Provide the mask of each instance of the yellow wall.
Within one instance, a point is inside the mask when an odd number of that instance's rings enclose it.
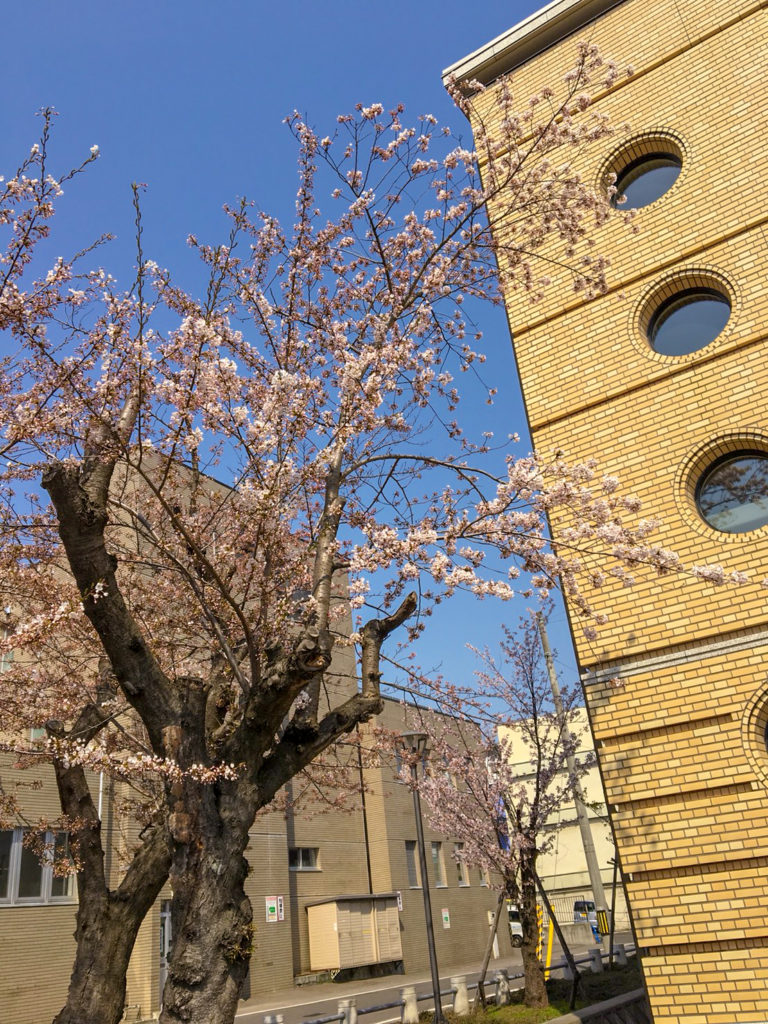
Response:
[[[595,456],[602,471],[619,476],[623,490],[641,497],[646,513],[664,520],[655,540],[692,564],[718,563],[750,574],[753,583],[722,589],[680,576],[660,579],[639,574],[635,587],[607,586],[593,602],[610,617],[595,643],[586,641],[574,617],[574,631],[608,802],[612,812],[656,1023],[756,1021],[768,1017],[768,881],[768,759],[764,735],[768,712],[768,596],[760,581],[768,575],[768,527],[738,536],[719,533],[700,520],[692,497],[696,481],[718,441],[768,450],[768,296],[764,281],[768,252],[765,193],[768,165],[764,128],[768,26],[764,3],[655,0],[625,0],[582,30],[610,58],[635,67],[635,75],[598,97],[598,109],[629,128],[579,154],[576,164],[585,181],[596,184],[623,144],[642,132],[673,132],[683,153],[683,171],[669,193],[635,215],[635,232],[617,216],[596,237],[597,249],[612,258],[609,292],[591,301],[576,295],[562,272],[543,302],[533,307],[509,295],[508,312],[535,445],[544,454],[559,448],[571,462]],[[676,359],[652,353],[640,327],[645,304],[656,288],[682,270],[706,272],[721,282],[732,298],[731,319],[722,334],[703,350]],[[572,63],[576,34],[533,57],[514,74],[518,97],[554,82]],[[485,117],[492,118],[493,86],[480,103]]]

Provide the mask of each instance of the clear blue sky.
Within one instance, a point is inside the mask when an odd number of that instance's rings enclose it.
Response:
[[[189,233],[213,242],[220,240],[226,227],[221,204],[244,194],[277,216],[291,218],[295,184],[294,145],[281,119],[298,108],[321,130],[332,129],[336,115],[361,102],[404,103],[412,116],[429,111],[469,137],[468,127],[452,109],[441,85],[441,70],[499,34],[544,4],[523,0],[459,3],[453,0],[387,0],[374,5],[343,0],[218,0],[110,0],[99,2],[42,0],[33,4],[6,4],[3,14],[2,106],[0,110],[0,174],[12,170],[38,135],[37,109],[49,104],[59,112],[53,144],[52,173],[82,158],[97,143],[102,158],[67,192],[55,230],[64,256],[106,230],[118,236],[101,260],[116,277],[127,281],[134,261],[130,183],[147,182],[144,200],[145,255],[177,272],[190,261],[184,241]],[[467,681],[475,666],[463,643],[495,644],[500,620],[516,620],[518,612],[506,605],[463,602],[432,619],[418,659],[426,667],[439,664],[456,682]],[[505,319],[500,311],[489,311],[483,325],[491,359],[490,374],[501,389],[490,427],[501,434],[526,431]],[[564,636],[564,614],[557,614],[553,634],[569,679],[574,678]]]

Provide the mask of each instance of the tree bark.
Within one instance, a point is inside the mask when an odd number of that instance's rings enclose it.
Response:
[[[171,861],[170,835],[161,817],[149,828],[118,888],[110,891],[104,868],[104,854],[99,817],[88,786],[85,771],[81,765],[68,765],[57,759],[53,763],[62,811],[81,825],[71,833],[80,865],[77,880],[79,902],[76,919],[76,948],[74,964],[65,1005],[55,1019],[54,1024],[118,1024],[124,1008],[127,969],[141,923],[153,904],[168,876]],[[73,725],[73,732],[85,740],[98,731],[101,718],[96,705],[88,705]],[[56,735],[55,723],[50,722],[48,731]]]
[[[172,907],[172,948],[160,1019],[161,1024],[230,1024],[234,1019],[242,986],[247,972],[253,946],[252,907],[243,887],[249,868],[244,853],[248,840],[248,831],[255,812],[249,809],[249,795],[242,786],[224,784],[199,791],[200,802],[189,817],[178,812],[173,824],[176,842],[171,878],[174,895]]]
[[[519,908],[523,939],[521,949],[523,964],[525,988],[524,993],[524,1004],[530,1007],[544,1007],[549,1006],[543,967],[537,952],[539,934],[536,903],[535,856],[522,851],[520,861],[520,899]]]
[[[140,926],[156,899],[167,877],[170,863],[170,849],[167,833],[157,829],[136,855],[120,887],[112,891],[96,891],[92,880],[78,876],[79,902],[75,935],[76,955],[65,1005],[52,1024],[118,1024],[123,1015],[126,985],[126,973]]]
[[[128,906],[107,898],[101,901],[90,900],[80,905],[77,916],[76,939],[77,943],[76,956],[65,1005],[54,1020],[54,1024],[118,1024],[123,1015],[126,987],[126,973],[141,922],[154,901],[157,891],[151,891],[151,897],[139,905]]]

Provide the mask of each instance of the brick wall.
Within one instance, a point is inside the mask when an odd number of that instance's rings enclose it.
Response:
[[[749,573],[754,582],[740,588],[718,588],[682,577],[639,577],[634,588],[607,585],[595,602],[611,619],[592,643],[573,625],[605,787],[628,885],[655,1021],[691,1024],[759,1020],[768,1016],[764,980],[768,973],[768,760],[764,732],[768,714],[768,615],[762,579],[768,575],[768,531],[726,535],[705,525],[695,509],[694,484],[718,442],[768,450],[768,392],[765,187],[768,157],[764,134],[765,63],[768,23],[764,4],[624,0],[582,31],[616,61],[634,65],[635,75],[598,98],[598,108],[630,128],[578,155],[578,170],[596,185],[623,143],[645,132],[673,132],[683,156],[683,170],[669,193],[635,215],[636,234],[617,217],[596,236],[597,248],[612,258],[609,293],[591,301],[572,293],[568,273],[560,273],[544,302],[532,307],[509,295],[508,312],[535,445],[543,454],[559,448],[570,461],[596,456],[602,471],[620,476],[623,489],[640,497],[647,512],[664,520],[656,539],[691,564],[717,563]],[[721,336],[700,351],[678,358],[653,353],[642,332],[643,315],[656,290],[685,271],[717,279],[731,299],[731,317]],[[523,100],[540,85],[551,84],[572,64],[575,35],[537,55],[515,74],[516,92]],[[493,86],[480,105],[491,118]]]

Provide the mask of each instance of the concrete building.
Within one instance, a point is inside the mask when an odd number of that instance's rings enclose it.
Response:
[[[576,40],[587,39],[634,74],[596,95],[596,109],[630,128],[574,157],[580,175],[601,189],[612,172],[635,212],[634,231],[618,216],[598,232],[595,243],[612,262],[608,292],[594,300],[573,292],[567,273],[553,272],[554,285],[537,307],[509,294],[508,311],[534,444],[543,454],[559,449],[571,462],[593,457],[662,522],[657,543],[677,552],[687,565],[717,564],[750,575],[741,588],[717,587],[677,575],[640,579],[630,590],[609,583],[596,602],[611,618],[593,643],[577,633],[574,638],[655,1020],[691,1024],[768,1019],[768,824],[767,678],[768,606],[761,582],[768,574],[768,476],[766,238],[765,186],[768,157],[764,129],[768,24],[764,3],[660,0],[557,0],[448,70],[461,80],[480,79],[492,97],[500,75],[511,72],[522,101],[546,84],[555,87],[574,62]]]
[[[416,829],[411,791],[397,779],[396,766],[387,758],[360,764],[356,747],[351,746],[344,776],[353,792],[344,808],[274,811],[259,815],[251,829],[248,856],[253,866],[246,888],[254,909],[255,949],[243,997],[261,997],[268,992],[337,975],[428,971],[422,887],[415,848]],[[18,1024],[39,1024],[52,1018],[63,1003],[73,962],[76,891],[73,878],[58,879],[21,845],[22,828],[0,832],[0,1019]],[[451,839],[433,833],[424,822],[438,962],[443,970],[483,955],[497,898],[476,869],[456,865]],[[166,959],[170,946],[170,891],[165,891],[142,926],[129,970],[125,1020],[151,1020],[159,1011]],[[129,794],[94,774],[93,789],[100,806],[107,849],[107,866],[116,881],[121,853],[135,837],[135,829],[117,813],[118,803]],[[55,784],[49,770],[43,766],[15,773],[21,784],[18,794],[29,820],[58,816]],[[381,717],[363,733],[362,748],[374,746],[373,725],[395,732],[410,728],[402,704],[388,699]],[[500,930],[497,956],[512,952],[508,932]],[[8,788],[13,770],[7,757],[0,767],[3,784]],[[302,785],[300,777],[292,784],[297,791]]]
[[[574,920],[574,902],[581,900],[595,901],[579,826],[573,802],[567,802],[558,809],[550,823],[552,843],[537,861],[538,873],[560,923],[567,924]],[[620,875],[614,879],[613,863],[615,856],[615,847],[606,808],[605,796],[597,764],[593,762],[580,779],[598,864],[609,910],[614,902],[617,930],[629,929],[628,911]],[[532,767],[525,747],[512,729],[505,729],[500,735],[504,740],[510,761],[520,780],[532,775]],[[577,760],[592,753],[593,745],[585,709],[576,708],[569,727],[578,745]],[[616,887],[615,899],[613,895],[614,880]]]

